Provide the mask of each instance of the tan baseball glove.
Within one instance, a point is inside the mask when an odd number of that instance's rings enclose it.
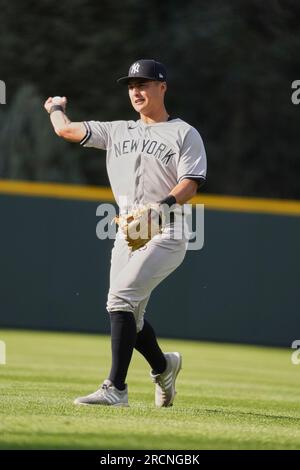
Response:
[[[129,213],[115,217],[114,220],[120,227],[124,234],[128,244],[132,251],[134,251],[144,246],[156,235],[162,232],[164,221],[163,213],[160,209],[160,205],[156,203],[150,203],[133,210]]]

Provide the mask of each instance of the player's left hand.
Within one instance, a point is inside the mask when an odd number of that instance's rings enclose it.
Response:
[[[144,246],[156,235],[162,233],[163,223],[163,215],[158,203],[151,203],[140,207],[125,215],[120,215],[114,219],[121,229],[124,234],[129,247],[134,251]]]

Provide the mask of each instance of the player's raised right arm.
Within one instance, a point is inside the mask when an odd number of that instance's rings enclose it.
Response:
[[[73,142],[79,142],[85,137],[86,133],[86,128],[83,122],[71,122],[65,113],[67,101],[66,97],[54,97],[56,98],[49,97],[45,102],[44,106],[46,110],[50,115],[51,122],[56,134],[61,137],[68,141]]]

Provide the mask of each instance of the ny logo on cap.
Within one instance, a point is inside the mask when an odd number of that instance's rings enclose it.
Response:
[[[134,63],[131,67],[130,73],[133,74],[138,73],[139,71],[140,65],[137,61],[136,63]]]

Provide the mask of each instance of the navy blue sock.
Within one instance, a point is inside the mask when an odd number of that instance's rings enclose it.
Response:
[[[131,359],[137,335],[135,318],[132,312],[120,311],[110,313],[111,331],[111,339],[112,361],[111,372],[110,370],[109,378],[117,389],[121,390],[125,390],[125,382],[127,373]]]
[[[135,348],[143,355],[152,368],[154,374],[159,374],[165,371],[166,367],[166,359],[157,342],[156,336],[154,331],[151,325],[144,319],[144,326],[142,330],[137,334],[137,339],[135,344]]]

